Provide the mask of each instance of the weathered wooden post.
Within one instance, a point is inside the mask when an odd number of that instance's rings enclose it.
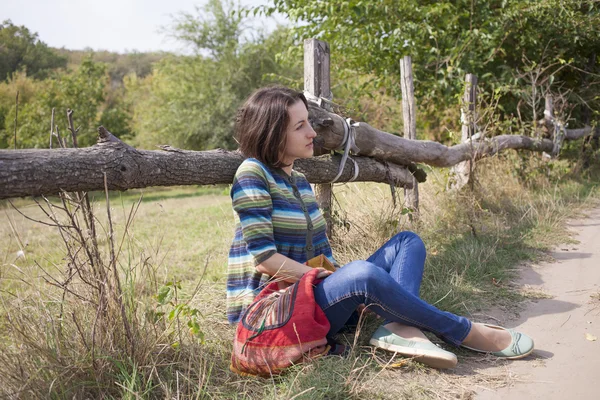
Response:
[[[414,88],[412,68],[412,61],[410,56],[405,56],[400,60],[401,83],[404,130],[404,137],[412,140],[416,140],[416,108],[414,94]],[[417,217],[419,207],[418,184],[413,176],[413,189],[404,189],[405,204],[413,210],[413,216]]]
[[[311,38],[304,41],[304,91],[315,97],[320,97],[328,100],[332,100],[332,94],[330,88],[330,47],[326,42]],[[327,224],[327,236],[331,239],[333,230],[332,229],[331,206],[332,202],[332,184],[317,184],[315,187],[315,193],[318,205],[322,212]],[[327,109],[328,105],[324,102],[322,106]]]
[[[553,110],[553,99],[551,94],[547,94],[545,97],[545,102],[544,119],[546,123],[547,126],[553,126],[553,121],[554,117]]]
[[[546,94],[545,99],[545,103],[543,124],[546,128],[549,139],[556,143],[556,139],[555,137],[556,133],[553,109],[553,99],[551,94]],[[536,129],[538,138],[540,137],[540,129]],[[552,155],[557,149],[553,148]],[[544,156],[552,156],[548,154],[544,154]]]
[[[550,136],[549,137],[553,142],[554,146],[552,151],[550,155],[552,157],[558,157],[564,138],[565,134],[564,127],[561,122],[556,120],[554,115],[553,104],[553,97],[549,92],[545,97],[544,124]]]
[[[473,149],[471,138],[475,135],[476,119],[477,89],[477,77],[472,74],[467,74],[465,78],[465,89],[463,99],[463,103],[461,107],[461,121],[462,125],[461,136],[461,142],[471,144],[471,153]],[[474,153],[471,160],[461,162],[451,169],[455,180],[451,188],[458,190],[470,182],[473,163]]]

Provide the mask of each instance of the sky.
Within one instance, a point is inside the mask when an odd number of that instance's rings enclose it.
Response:
[[[195,14],[195,6],[203,6],[208,0],[0,0],[0,22],[10,18],[13,24],[26,26],[30,31],[38,33],[39,39],[52,47],[80,50],[88,48],[121,52],[136,51],[162,51],[185,52],[185,48],[165,33],[161,31],[161,27],[168,27],[180,12],[187,12]],[[281,15],[274,20],[261,19],[254,22],[252,26],[262,27],[268,31],[273,30],[278,23],[285,23],[285,19]],[[252,6],[268,4],[268,0],[240,0],[241,5]]]

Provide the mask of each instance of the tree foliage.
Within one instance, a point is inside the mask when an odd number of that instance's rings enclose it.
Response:
[[[599,69],[597,59],[600,52],[600,31],[596,28],[600,22],[600,13],[596,2],[579,0],[496,0],[481,2],[469,0],[332,0],[328,1],[308,0],[272,0],[273,6],[262,8],[266,13],[281,12],[297,24],[294,30],[296,39],[315,37],[328,41],[334,54],[343,55],[345,66],[363,74],[373,74],[379,87],[383,87],[396,98],[400,98],[399,59],[406,55],[412,56],[417,99],[424,108],[430,107],[430,118],[442,108],[456,103],[456,97],[462,92],[465,73],[475,73],[481,81],[489,90],[510,89],[518,94],[506,96],[500,105],[506,114],[517,113],[522,105],[518,93],[533,84],[526,79],[527,71],[552,65],[536,83],[546,89],[566,93],[569,101],[581,104],[580,110],[600,110],[595,94],[586,89],[597,80]]]
[[[32,93],[26,98],[20,98],[17,126],[17,148],[47,148],[49,144],[49,135],[52,109],[55,108],[55,121],[62,136],[67,135],[67,121],[65,115],[67,108],[75,109],[73,120],[76,128],[80,127],[78,138],[79,146],[88,146],[95,142],[96,132],[102,112],[108,80],[106,72],[106,66],[87,59],[82,62],[77,70],[66,73],[58,73],[46,80],[28,83],[32,88]],[[7,147],[14,147],[13,131],[14,127],[15,103],[5,113],[4,131],[0,131],[0,143]],[[24,76],[18,76],[12,79],[23,80],[31,79]],[[18,87],[12,80],[7,86]]]
[[[193,56],[170,56],[155,64],[153,74],[142,80],[132,76],[125,81],[129,99],[134,106],[134,128],[137,133],[134,141],[138,146],[152,148],[159,144],[168,144],[186,149],[237,148],[233,138],[233,125],[237,109],[245,98],[254,90],[263,85],[283,79],[282,75],[289,76],[292,81],[301,79],[301,71],[298,65],[281,63],[276,57],[288,44],[288,37],[285,30],[279,30],[270,35],[260,34],[253,38],[244,36],[247,18],[243,7],[235,7],[232,2],[222,3],[218,0],[211,0],[205,7],[197,9],[197,14],[182,14],[172,29],[173,36],[189,46]]]
[[[57,54],[44,43],[38,39],[37,33],[32,33],[24,26],[16,26],[10,20],[6,20],[0,24],[0,81],[10,79],[11,75],[17,71],[25,69],[28,75],[37,78],[42,78],[46,77],[49,71],[58,68],[64,68],[66,65],[66,58]]]

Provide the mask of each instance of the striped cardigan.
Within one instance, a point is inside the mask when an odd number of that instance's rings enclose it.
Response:
[[[236,228],[229,254],[227,280],[227,316],[230,323],[237,323],[243,312],[253,301],[270,277],[259,272],[254,268],[277,252],[300,263],[304,263],[312,257],[323,254],[336,266],[326,234],[325,221],[318,207],[311,187],[304,175],[296,171],[290,176],[281,169],[267,167],[257,160],[251,158],[245,160],[237,170],[230,193],[232,200]]]

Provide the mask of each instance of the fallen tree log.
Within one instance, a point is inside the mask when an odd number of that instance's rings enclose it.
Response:
[[[585,128],[573,129],[566,129],[565,140],[576,140],[588,136],[593,136],[597,137],[600,136],[600,129],[587,126],[583,127]]]
[[[416,163],[424,163],[432,166],[443,167],[451,167],[463,161],[474,159],[476,160],[493,155],[500,151],[507,149],[521,149],[539,152],[553,152],[553,142],[548,139],[538,139],[530,137],[517,135],[502,135],[483,140],[460,144],[449,147],[437,142],[425,140],[411,140],[378,130],[361,121],[356,128],[356,144],[360,150],[358,154],[401,165],[412,165]],[[309,118],[318,135],[314,142],[320,147],[330,150],[341,148],[344,136],[344,119],[338,115],[327,111],[311,102],[309,106]],[[565,140],[573,140],[594,134],[594,129],[588,127],[581,129],[566,130]]]
[[[61,191],[87,191],[104,190],[104,172],[110,190],[122,190],[158,186],[224,184],[231,183],[236,170],[243,158],[239,153],[222,150],[204,151],[186,151],[165,146],[162,151],[152,151],[138,150],[124,143],[101,127],[99,131],[100,140],[95,146],[84,148],[9,150],[0,150],[0,199],[45,194],[55,194]],[[413,178],[407,168],[364,157],[356,157],[359,168],[358,181],[384,182],[404,187],[412,187]],[[305,174],[308,180],[313,183],[330,182],[338,172],[341,157],[327,155],[296,161],[295,168]],[[338,182],[348,182],[354,175],[353,163],[348,161]]]

